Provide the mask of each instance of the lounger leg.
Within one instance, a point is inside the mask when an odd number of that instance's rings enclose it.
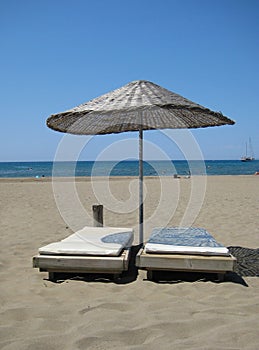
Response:
[[[117,273],[113,274],[113,281],[115,281],[119,279],[120,279],[121,275],[120,273]]]
[[[218,280],[221,282],[225,281],[225,273],[218,273],[217,276]]]
[[[153,276],[154,278],[153,274],[153,270],[147,270],[147,278],[149,281],[153,281]]]
[[[55,282],[57,278],[57,274],[54,272],[49,272],[49,280],[54,282],[54,280]]]

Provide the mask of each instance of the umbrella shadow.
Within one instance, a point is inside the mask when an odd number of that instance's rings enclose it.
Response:
[[[245,277],[259,277],[259,248],[255,249],[248,248],[237,246],[230,246],[228,248],[230,252],[237,260],[237,262],[234,271],[235,272],[239,275]]]
[[[85,282],[107,283],[124,284],[128,284],[133,282],[137,280],[138,274],[138,269],[135,264],[136,256],[141,246],[137,244],[136,246],[132,246],[131,251],[128,270],[123,272],[119,275],[99,273],[56,273],[50,278],[46,280],[59,284],[70,281],[69,280]]]

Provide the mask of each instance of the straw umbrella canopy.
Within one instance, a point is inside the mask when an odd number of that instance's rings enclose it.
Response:
[[[226,125],[226,124],[233,125],[234,121],[226,117],[221,113],[212,111],[183,97],[149,81],[140,80],[131,82],[124,86],[87,102],[69,110],[59,113],[51,115],[47,120],[47,126],[57,131],[73,134],[84,135],[92,135],[118,133],[132,131],[139,131],[139,242],[143,243],[143,130],[166,129],[199,128],[204,127]]]

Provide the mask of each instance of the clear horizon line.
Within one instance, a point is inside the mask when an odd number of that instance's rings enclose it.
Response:
[[[54,160],[7,160],[9,161],[4,160],[0,160],[0,163],[38,163],[43,162],[41,163],[48,162],[98,162],[123,162],[127,161],[131,162],[137,162],[140,160],[136,159],[124,159],[120,160],[116,159],[98,160],[91,159],[89,160],[58,160],[60,161]],[[151,161],[202,161],[241,161],[241,157],[237,159],[236,158],[228,159],[143,159],[144,162]],[[257,160],[259,159],[254,159]]]

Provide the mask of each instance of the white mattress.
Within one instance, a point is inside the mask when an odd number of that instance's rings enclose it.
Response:
[[[149,239],[145,245],[144,251],[147,253],[190,254],[207,255],[229,256],[230,254],[229,250],[225,247],[216,241],[207,231],[201,228],[184,228],[172,227],[170,228],[157,228],[153,230]]]
[[[131,246],[134,238],[133,229],[129,228],[98,227],[85,227],[61,241],[52,243],[40,248],[39,249],[39,254],[44,255],[80,255],[103,256],[119,256],[122,250]]]
[[[229,250],[225,247],[220,248],[202,247],[196,247],[176,246],[172,246],[161,244],[155,244],[147,243],[145,247],[145,252],[150,253],[163,253],[182,254],[186,254],[213,255],[229,255]]]

